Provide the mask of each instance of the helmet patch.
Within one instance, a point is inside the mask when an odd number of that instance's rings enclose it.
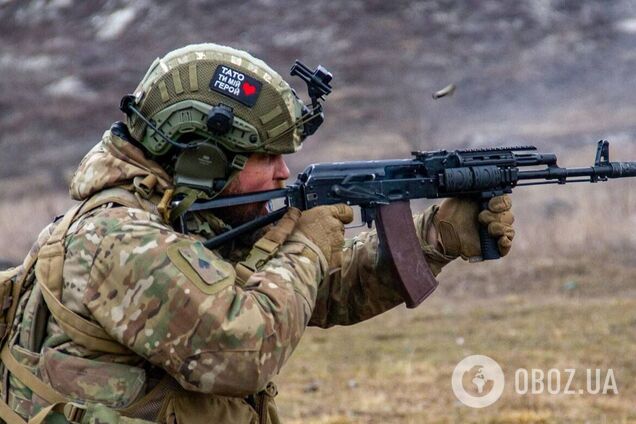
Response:
[[[216,69],[209,85],[210,89],[216,91],[229,97],[249,107],[253,107],[257,100],[261,90],[262,83],[258,80],[240,71],[224,65],[219,65]]]

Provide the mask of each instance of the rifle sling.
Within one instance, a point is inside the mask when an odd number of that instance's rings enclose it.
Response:
[[[246,283],[250,276],[276,255],[278,251],[294,230],[302,212],[295,208],[288,208],[284,216],[261,238],[256,242],[245,260],[237,263],[235,267],[237,278],[242,284]]]

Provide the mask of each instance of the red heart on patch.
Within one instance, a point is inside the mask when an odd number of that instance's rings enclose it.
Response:
[[[242,84],[243,93],[244,92],[246,96],[250,96],[256,93],[256,88],[255,86],[250,84],[246,81]]]

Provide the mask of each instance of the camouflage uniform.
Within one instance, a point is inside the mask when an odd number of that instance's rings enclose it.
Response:
[[[321,249],[299,231],[293,232],[273,255],[245,281],[237,277],[236,264],[244,259],[259,235],[216,251],[207,250],[201,242],[228,227],[211,213],[189,216],[187,236],[173,229],[161,206],[175,185],[181,190],[192,181],[191,164],[209,160],[208,155],[216,155],[218,169],[231,168],[234,176],[241,167],[240,156],[255,152],[275,154],[296,152],[305,136],[302,121],[312,116],[281,77],[259,59],[227,47],[206,44],[186,47],[155,61],[134,94],[135,105],[173,138],[180,128],[207,140],[200,157],[195,149],[184,149],[181,158],[193,153],[181,169],[177,158],[173,176],[149,157],[165,155],[171,147],[136,116],[129,116],[130,139],[122,124],[112,128],[84,158],[71,182],[71,196],[83,204],[43,231],[19,273],[24,284],[10,334],[2,349],[3,381],[1,390],[8,408],[0,401],[0,416],[6,417],[9,409],[34,423],[47,422],[185,422],[189,423],[278,422],[273,399],[277,391],[270,382],[295,349],[307,325],[324,327],[354,324],[388,310],[402,301],[373,231],[361,234],[345,244],[341,268],[330,269]],[[234,67],[250,78],[252,95],[261,90],[257,103],[208,88],[211,74]],[[202,124],[219,102],[232,107],[236,129],[207,143],[210,127]],[[453,257],[442,255],[423,242],[436,210],[435,206],[415,218],[421,245],[435,274]],[[215,187],[207,177],[211,166],[198,168],[208,189]],[[232,176],[214,175],[228,185]]]
[[[201,241],[225,226],[217,217],[198,215],[194,233],[183,235],[165,223],[155,206],[163,191],[170,186],[168,175],[155,163],[145,158],[140,149],[108,131],[100,143],[85,157],[72,180],[71,195],[79,201],[116,186],[137,194],[139,207],[126,207],[108,203],[82,216],[70,227],[65,240],[66,253],[63,269],[62,303],[71,311],[103,327],[107,334],[126,348],[122,353],[101,352],[74,342],[50,316],[42,329],[32,324],[46,314],[38,284],[24,296],[17,316],[21,322],[12,350],[17,359],[61,393],[74,400],[121,409],[150,393],[156,397],[146,407],[125,411],[125,415],[160,422],[170,422],[171,417],[195,409],[202,422],[256,422],[258,408],[269,409],[269,421],[276,422],[273,387],[268,384],[291,355],[307,325],[326,327],[352,324],[368,319],[403,302],[379,258],[376,232],[363,233],[346,243],[342,268],[329,271],[322,253],[302,233],[293,233],[277,254],[244,284],[235,282],[234,263],[244,257],[247,249],[236,246],[230,251],[216,252],[205,249]],[[12,376],[9,386],[11,408],[25,417],[32,416],[46,404]],[[422,242],[436,273],[449,258],[435,252]],[[430,209],[415,218],[421,240],[435,209]],[[142,192],[136,182],[149,175],[157,177],[153,193]],[[41,237],[40,244],[52,230],[47,228]],[[163,373],[175,378],[166,383]],[[199,422],[191,416],[186,422]]]

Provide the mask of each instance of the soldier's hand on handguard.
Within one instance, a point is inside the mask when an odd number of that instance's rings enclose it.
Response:
[[[344,224],[348,224],[352,222],[353,218],[353,210],[348,206],[344,204],[320,206],[304,211],[298,221],[296,228],[299,231],[315,244],[322,252],[327,260],[329,265],[329,269],[337,268],[341,266],[342,256],[342,251],[344,243]]]
[[[511,210],[512,203],[508,194],[492,198],[488,204],[488,209],[479,212],[479,205],[477,201],[465,198],[452,198],[446,199],[441,203],[436,215],[433,220],[433,226],[436,233],[437,247],[445,254],[452,257],[460,256],[466,260],[475,259],[481,257],[481,250],[478,224],[487,226],[489,234],[498,239],[498,247],[502,257],[509,253],[515,233],[513,227],[514,217]]]

